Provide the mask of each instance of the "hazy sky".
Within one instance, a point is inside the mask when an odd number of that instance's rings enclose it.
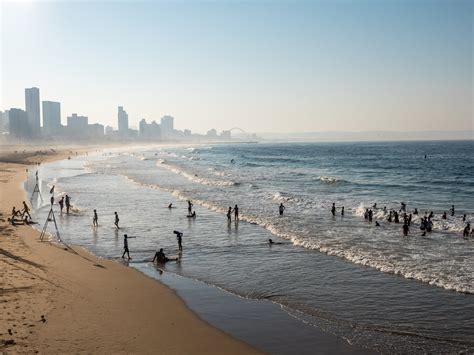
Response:
[[[128,112],[130,124],[137,126],[140,118],[157,119],[166,114],[174,115],[177,128],[203,132],[213,127],[220,130],[237,126],[249,131],[295,132],[337,130],[347,131],[380,130],[473,130],[473,0],[419,1],[415,0],[331,1],[215,1],[208,2],[184,1],[101,1],[58,1],[44,2],[24,1],[1,2],[1,95],[0,110],[12,107],[24,108],[24,87],[40,87],[41,100],[61,101],[63,121],[73,112],[89,116],[90,121],[116,126],[117,106],[122,104]]]

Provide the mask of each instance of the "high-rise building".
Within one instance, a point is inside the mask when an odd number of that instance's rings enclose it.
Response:
[[[67,127],[66,129],[67,135],[78,138],[86,138],[88,134],[88,117],[84,116],[79,116],[75,113],[71,114],[73,115],[67,117]]]
[[[5,110],[2,114],[2,125],[1,123],[0,131],[4,132],[8,132],[9,130],[9,110]]]
[[[42,103],[43,125],[43,132],[48,135],[57,134],[61,131],[61,121],[60,102],[44,101]]]
[[[166,115],[161,118],[161,123],[160,128],[161,126],[161,132],[163,139],[168,139],[173,137],[174,131],[174,118]]]
[[[19,138],[25,138],[30,136],[31,134],[30,126],[29,125],[27,112],[21,109],[11,108],[9,111],[9,131],[11,136]]]
[[[32,135],[38,135],[40,131],[41,122],[40,117],[40,104],[39,89],[35,87],[31,88],[25,88],[25,106],[27,114],[28,119],[28,123]]]
[[[124,110],[122,106],[119,106],[118,109],[118,130],[120,134],[124,134],[128,133],[129,126],[128,121],[128,115],[126,111]]]

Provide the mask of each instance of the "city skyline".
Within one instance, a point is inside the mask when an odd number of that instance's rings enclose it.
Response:
[[[141,118],[157,118],[169,113],[179,119],[178,128],[204,133],[207,128],[227,129],[236,125],[252,132],[266,132],[270,126],[274,132],[347,131],[385,130],[389,131],[472,130],[472,1],[417,1],[398,1],[237,3],[97,2],[50,2],[2,3],[2,79],[1,108],[20,107],[22,99],[16,92],[30,86],[42,87],[42,99],[61,101],[63,112],[69,113],[81,108],[93,123],[115,124],[115,111],[118,104],[126,105],[131,126],[138,127]],[[83,18],[82,26],[69,26],[76,17]],[[35,61],[29,57],[35,52]]]

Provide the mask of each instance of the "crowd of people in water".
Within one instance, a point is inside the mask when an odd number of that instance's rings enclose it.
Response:
[[[374,203],[371,208],[366,208],[363,216],[368,223],[373,222],[374,216],[374,211],[379,212],[381,209],[384,219],[388,222],[397,224],[403,222],[402,229],[402,234],[408,237],[412,224],[413,216],[419,216],[419,212],[416,207],[411,213],[407,212],[407,204],[403,202],[398,210],[394,209],[388,210],[385,205],[382,209],[377,207],[377,203]],[[30,212],[30,208],[27,203],[23,200],[23,209],[19,210],[13,207],[10,221],[12,225],[23,224],[33,224]],[[178,250],[178,256],[174,258],[167,258],[162,247],[156,252],[153,258],[153,262],[164,263],[175,260],[179,261],[183,250],[182,243],[183,233],[178,231],[173,231],[177,238]],[[433,230],[433,220],[435,216],[433,211],[426,212],[420,219],[419,229],[423,233],[420,235],[425,236]],[[58,202],[61,214],[63,214],[64,207],[66,207],[66,214],[70,214],[72,208],[70,195],[65,194]],[[233,214],[235,223],[239,221],[239,208],[236,203],[233,209],[230,205],[226,214],[229,224]],[[463,237],[474,237],[474,228],[472,229],[465,213],[461,220],[466,223],[463,232]],[[128,239],[137,237],[125,235],[123,241],[124,248],[122,258],[126,255],[128,259],[131,259],[128,243]],[[189,199],[187,202],[187,218],[197,218],[196,212],[193,209],[194,205]],[[330,210],[333,217],[336,216],[337,211],[340,207],[340,215],[344,217],[345,211],[344,206],[338,207],[333,202]],[[94,209],[92,221],[93,228],[99,228],[99,217],[96,209]],[[117,230],[121,229],[119,225],[120,220],[117,212],[115,210],[114,215],[114,225]],[[278,208],[279,215],[282,216],[287,208],[281,202]],[[450,209],[451,218],[455,216],[455,208],[453,204]],[[441,216],[442,221],[449,218],[446,211]],[[269,239],[267,245],[282,244]],[[375,227],[381,227],[380,221],[375,221]],[[169,210],[175,208],[171,202],[168,206]],[[54,198],[52,194],[51,201],[51,209],[54,203]],[[54,187],[50,192],[54,191]]]
[[[412,213],[408,213],[406,203],[402,202],[399,211],[392,209],[388,211],[385,205],[382,210],[383,215],[387,222],[392,223],[400,223],[403,218],[402,232],[404,236],[408,236],[414,215],[419,216],[419,211],[415,207]],[[419,229],[422,231],[421,236],[426,236],[426,233],[432,232],[433,228],[434,211],[426,212],[420,219],[420,224]],[[463,214],[462,221],[465,222],[465,226],[463,230],[463,237],[474,237],[474,227],[472,230],[469,221],[468,223],[466,214]],[[374,210],[378,210],[377,203],[374,203],[372,208],[366,208],[364,214],[364,219],[369,222],[373,221]],[[336,216],[336,212],[337,208],[333,202],[331,209],[332,216]],[[455,216],[455,208],[453,204],[450,209],[451,218]],[[447,212],[445,211],[441,216],[441,220],[447,220]],[[341,207],[341,216],[344,216],[344,206]],[[375,226],[379,227],[381,226],[379,222],[375,220]],[[282,214],[281,209],[280,210],[280,214]]]

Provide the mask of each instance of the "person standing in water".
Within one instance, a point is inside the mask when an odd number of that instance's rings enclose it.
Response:
[[[98,215],[96,209],[94,209],[93,221],[93,225],[94,227],[98,227]]]
[[[455,214],[455,209],[453,204],[450,211],[451,211],[451,216],[454,216]]]
[[[404,236],[408,236],[409,231],[409,227],[407,223],[404,223],[403,228],[403,234]]]
[[[236,204],[233,210],[234,212],[234,218],[236,222],[239,220],[239,209],[237,204]]]
[[[69,214],[70,206],[71,208],[70,201],[70,197],[67,195],[66,194],[65,201],[66,209],[66,213]]]
[[[58,203],[60,207],[60,211],[61,215],[63,213],[64,201],[64,196],[62,196]]]
[[[191,201],[189,200],[187,201],[188,205],[188,215],[191,215],[192,213],[192,209],[193,205]]]
[[[279,207],[279,214],[280,216],[283,215],[285,209],[286,209],[284,205],[283,204],[282,202]]]
[[[126,253],[127,255],[128,259],[131,259],[129,252],[128,243],[128,238],[130,238],[126,235],[128,234],[124,234],[124,251],[122,255],[122,257],[123,259]]]
[[[341,212],[341,216],[344,216],[345,210],[344,211],[344,206],[342,206]]]
[[[178,245],[179,252],[180,251],[182,251],[182,239],[183,233],[182,233],[178,231],[174,231],[174,234],[176,234]]]
[[[333,203],[331,208],[331,212],[334,217],[335,215],[336,210],[335,203]]]
[[[227,213],[227,218],[229,222],[231,221],[232,207],[229,206]]]
[[[115,218],[114,224],[118,230],[119,228],[120,230],[119,223],[119,217],[117,212],[114,212]]]
[[[465,227],[463,231],[463,237],[468,237],[469,235],[470,227],[470,223],[468,222]]]

